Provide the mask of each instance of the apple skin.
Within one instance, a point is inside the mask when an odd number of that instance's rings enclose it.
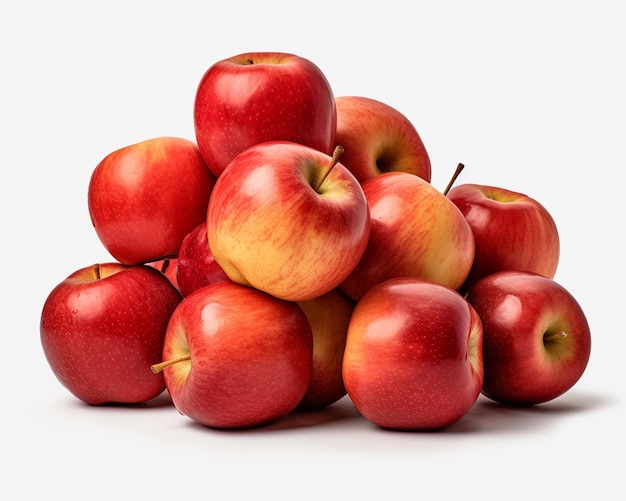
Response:
[[[110,254],[120,263],[129,265],[140,264],[175,256],[185,235],[205,219],[209,197],[215,182],[215,177],[206,166],[195,143],[186,139],[177,137],[158,137],[123,147],[110,153],[97,165],[92,174],[88,188],[88,207],[91,220],[99,239]]]
[[[206,221],[203,221],[192,230],[183,240],[180,247],[178,255],[178,260],[177,279],[180,292],[186,297],[192,292],[203,286],[219,281],[228,279],[228,277],[222,269],[215,261],[209,246],[208,242]]]
[[[75,271],[55,287],[47,297],[42,310],[40,322],[40,338],[44,354],[57,379],[77,398],[88,404],[97,405],[112,403],[143,403],[161,394],[165,388],[163,376],[154,376],[150,370],[151,365],[160,360],[166,328],[171,314],[182,299],[180,293],[162,273],[151,267],[141,265],[129,267],[118,263],[102,263]]]
[[[431,181],[431,164],[429,156],[420,135],[411,121],[397,109],[383,102],[365,96],[340,96],[335,99],[337,112],[337,120],[336,143],[344,148],[341,161],[355,176],[361,183],[384,172],[399,171],[412,173],[429,182]]]
[[[197,88],[194,105],[194,124],[197,143],[208,166],[217,178],[234,157],[249,147],[262,142],[274,140],[284,140],[303,144],[331,155],[335,145],[336,121],[336,108],[333,91],[326,77],[318,66],[307,59],[293,54],[277,52],[251,52],[237,55],[215,62],[203,75]]]
[[[163,351],[163,361],[172,360],[189,355],[191,360],[175,363],[163,369],[166,386],[174,404],[180,413],[206,426],[216,428],[244,428],[260,426],[280,418],[293,411],[306,392],[311,378],[313,344],[311,328],[305,314],[296,303],[281,300],[257,290],[225,280],[200,288],[183,299],[172,315],[166,334]]]
[[[450,426],[467,414],[479,396],[484,376],[481,350],[482,328],[480,318],[469,303],[457,292],[444,286],[416,278],[398,278],[386,281],[374,287],[357,303],[349,326],[343,364],[343,376],[348,395],[362,415],[371,422],[383,428],[395,430],[433,430]]]
[[[457,290],[464,282],[471,268],[474,257],[474,238],[469,224],[457,207],[432,185],[418,176],[404,172],[387,172],[369,179],[362,184],[369,207],[371,224],[369,241],[361,260],[339,288],[357,302],[372,287],[388,279],[399,277],[416,277],[432,281]]]
[[[219,177],[214,187],[207,211],[207,233],[210,248],[214,258],[230,279],[238,283],[251,286],[285,300],[302,301],[320,296],[333,289],[346,278],[361,258],[369,239],[370,223],[367,201],[361,186],[351,173],[338,162],[324,179],[332,160],[329,155],[304,145],[282,141],[271,141],[256,145],[239,154]],[[312,187],[323,179],[322,184],[317,191]]]
[[[590,327],[581,306],[568,290],[552,279],[528,272],[514,271],[502,271],[485,277],[471,286],[465,297],[474,307],[481,319],[484,331],[483,344],[484,368],[485,374],[482,393],[489,398],[502,404],[525,406],[543,403],[554,399],[572,388],[584,373],[590,356],[591,346]]]
[[[468,183],[451,188],[446,195],[462,212],[471,226],[475,241],[475,258],[463,290],[467,290],[472,283],[495,272],[509,270],[534,272],[549,278],[554,278],[558,265],[560,252],[560,241],[556,223],[546,208],[536,200],[524,194],[498,187]]]
[[[337,288],[321,296],[307,301],[297,302],[308,318],[313,336],[313,365],[311,381],[305,395],[299,404],[297,409],[320,409],[328,406],[346,395],[346,391],[342,377],[342,365],[348,327],[355,303]]]

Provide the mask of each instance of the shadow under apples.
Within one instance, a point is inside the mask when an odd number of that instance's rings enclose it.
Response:
[[[440,433],[454,434],[459,433],[500,433],[521,432],[554,425],[556,419],[571,414],[592,411],[600,407],[611,405],[611,401],[602,395],[577,392],[561,396],[551,401],[530,406],[519,406],[507,405],[493,401],[481,395],[472,409],[461,420],[449,427],[438,431]]]

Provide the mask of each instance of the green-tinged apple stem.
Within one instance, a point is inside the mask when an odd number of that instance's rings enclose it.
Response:
[[[463,163],[459,163],[453,175],[448,184],[443,192],[444,195],[448,195],[447,194],[465,166],[464,165]]]
[[[185,361],[191,360],[191,355],[182,356],[177,358],[161,362],[162,363],[152,364],[151,369],[154,374],[157,374],[167,367],[180,362]]]
[[[337,145],[334,149],[331,162],[328,166],[326,170],[321,178],[314,187],[314,191],[318,191],[320,187],[328,176],[332,170],[337,164],[339,162],[339,158],[344,151],[344,147]]]

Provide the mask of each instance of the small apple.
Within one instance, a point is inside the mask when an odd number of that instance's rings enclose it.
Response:
[[[230,279],[238,283],[251,286],[285,300],[302,301],[320,296],[333,289],[346,278],[360,260],[368,242],[370,226],[368,206],[362,187],[350,172],[338,162],[340,147],[333,157],[305,145],[283,141],[270,141],[253,146],[238,155],[218,178],[209,201],[207,216],[207,233],[209,245],[214,258]]]
[[[155,373],[163,373],[167,389],[175,406],[180,413],[204,425],[215,428],[242,428],[259,426],[280,418],[293,411],[305,394],[311,378],[313,343],[311,329],[305,314],[296,303],[284,301],[250,287],[224,280],[201,288],[184,298],[173,313],[165,335],[162,363],[152,365]]]
[[[307,59],[293,54],[277,52],[251,52],[237,55],[215,62],[203,75],[197,88],[194,105],[194,122],[197,143],[205,161],[215,175],[219,176],[233,158],[249,147],[262,142],[274,140],[284,140],[303,144],[331,155],[335,145],[336,119],[336,109],[333,91],[327,79],[319,67]]]
[[[118,263],[102,263],[77,270],[61,282],[50,292],[43,306],[40,322],[40,338],[45,357],[58,380],[77,398],[91,405],[111,403],[139,403],[147,401],[164,392],[165,386],[163,377],[154,377],[150,370],[151,365],[160,360],[166,329],[170,316],[182,298],[178,291],[162,273],[151,267],[141,265],[129,267]]]
[[[456,289],[463,284],[472,265],[474,254],[474,240],[470,226],[457,207],[442,193],[422,178],[406,172],[386,172],[367,180],[362,185],[369,206],[371,225],[369,241],[361,260],[339,287],[356,302],[372,287],[390,278],[403,277],[418,277]]]
[[[568,290],[552,279],[529,272],[515,271],[501,271],[488,276],[475,283],[469,288],[466,297],[480,316],[484,328],[483,349],[485,375],[482,392],[488,398],[501,403],[513,405],[532,405],[549,401],[568,391],[580,379],[586,368],[590,356],[591,344],[590,327],[581,306]]]
[[[129,265],[140,264],[176,256],[182,240],[187,233],[205,219],[209,197],[216,179],[206,166],[195,143],[183,138],[173,137],[158,137],[123,147],[109,154],[97,165],[92,174],[88,188],[88,207],[91,220],[99,238],[109,253],[120,263]]]
[[[383,428],[399,430],[427,430],[445,428],[460,420],[472,407],[480,394],[483,377],[483,368],[481,347],[482,329],[480,318],[469,303],[457,292],[444,286],[416,278],[398,278],[383,282],[366,293],[356,306],[349,325],[343,364],[343,376],[348,395],[362,415],[373,423]]]
[[[345,150],[340,161],[362,182],[383,172],[398,171],[408,172],[419,176],[429,182],[431,181],[431,165],[429,156],[420,135],[408,117],[392,106],[377,100],[362,96],[341,96],[336,98],[337,120],[336,143],[342,146]]]
[[[348,326],[354,307],[354,302],[338,289],[334,289],[329,292],[316,298],[298,303],[306,315],[311,326],[313,337],[313,363],[312,378],[306,393],[298,406],[299,409],[319,409],[334,403],[347,393],[342,378],[342,364],[345,347]]]
[[[205,220],[192,230],[189,234],[185,236],[181,244],[178,255],[178,263],[177,278],[180,292],[185,297],[200,287],[222,280],[228,279],[228,277],[216,262],[209,247],[207,233],[207,226]]]
[[[475,241],[475,256],[473,266],[462,289],[466,290],[470,285],[481,278],[499,271],[510,270],[533,272],[554,279],[559,259],[560,249],[559,236],[555,222],[548,210],[536,200],[524,194],[498,187],[468,183],[451,188],[446,195],[463,213],[472,229]]]

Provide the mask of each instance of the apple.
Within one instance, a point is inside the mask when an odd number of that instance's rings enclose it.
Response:
[[[120,263],[129,265],[140,264],[176,256],[183,238],[188,232],[205,219],[209,197],[215,182],[215,177],[206,166],[195,143],[186,139],[177,137],[157,137],[123,147],[108,154],[94,169],[88,187],[88,207],[91,220],[99,239],[110,254]]]
[[[354,302],[338,289],[334,289],[319,297],[297,303],[306,315],[311,327],[313,338],[313,365],[311,381],[306,393],[298,406],[299,409],[320,409],[333,403],[345,396],[346,392],[342,377],[342,364],[349,322],[354,308]]]
[[[429,182],[431,181],[431,165],[429,156],[420,135],[408,117],[392,106],[372,98],[361,96],[340,96],[335,99],[337,112],[336,142],[345,149],[341,159],[342,163],[362,182],[383,172],[398,171],[408,172],[419,176]]]
[[[293,54],[277,52],[249,52],[226,58],[211,65],[201,78],[196,93],[193,112],[196,140],[205,161],[215,175],[219,176],[233,158],[249,147],[262,142],[274,140],[284,140],[303,144],[319,150],[330,155],[335,147],[336,109],[333,91],[326,77],[319,67],[309,60]]]
[[[165,259],[149,262],[145,265],[150,266],[156,269],[165,275],[176,288],[180,290],[178,283],[178,258],[165,258]]]
[[[369,179],[361,184],[370,208],[370,235],[366,249],[360,261],[347,278],[340,285],[340,289],[357,302],[372,287],[388,279],[399,277],[416,277],[432,281],[457,290],[464,282],[471,268],[474,257],[474,240],[470,226],[458,208],[442,193],[421,177],[405,172],[387,172]]]
[[[368,291],[356,305],[349,325],[343,363],[343,376],[348,395],[361,414],[371,422],[383,428],[397,430],[433,430],[450,426],[467,414],[480,394],[484,374],[481,349],[482,329],[480,318],[472,306],[456,291],[442,285],[416,278],[405,277],[387,280]]]
[[[217,180],[208,205],[207,218],[207,237],[213,257],[230,279],[238,283],[251,286],[285,300],[302,301],[320,296],[333,289],[346,278],[357,264],[365,250],[369,238],[370,222],[367,202],[362,188],[356,179],[342,164],[338,163],[341,147],[331,156],[305,145],[284,141],[270,141],[253,146],[236,156]]]
[[[166,329],[170,316],[183,297],[165,276],[154,268],[142,265],[128,267],[119,263],[102,263],[80,269],[74,272],[52,289],[44,303],[40,320],[40,336],[42,348],[50,367],[61,384],[80,400],[92,405],[112,403],[139,403],[147,401],[161,394],[166,389],[163,377],[154,377],[150,370],[151,365],[160,360]]]
[[[313,343],[311,328],[305,314],[296,303],[284,301],[250,287],[223,280],[198,289],[183,299],[173,313],[165,335],[162,363],[153,364],[153,372],[164,375],[166,387],[178,412],[208,427],[219,428],[245,428],[259,426],[278,419],[292,412],[303,397],[311,380]]]
[[[510,270],[533,272],[554,279],[558,264],[560,252],[560,240],[556,224],[548,210],[536,200],[524,194],[500,187],[467,183],[451,188],[446,195],[462,212],[471,226],[475,241],[475,259],[463,290],[481,278],[499,271]]]
[[[469,288],[466,297],[480,316],[484,331],[483,352],[485,373],[482,393],[493,401],[511,405],[535,405],[552,400],[571,389],[584,373],[590,356],[591,344],[590,327],[581,306],[569,291],[553,279],[529,272],[509,270],[495,273],[476,282]]]
[[[219,265],[216,263],[208,244],[207,227],[205,220],[184,237],[179,250],[177,276],[180,291],[185,297],[200,287],[222,280],[228,279],[228,277]]]

